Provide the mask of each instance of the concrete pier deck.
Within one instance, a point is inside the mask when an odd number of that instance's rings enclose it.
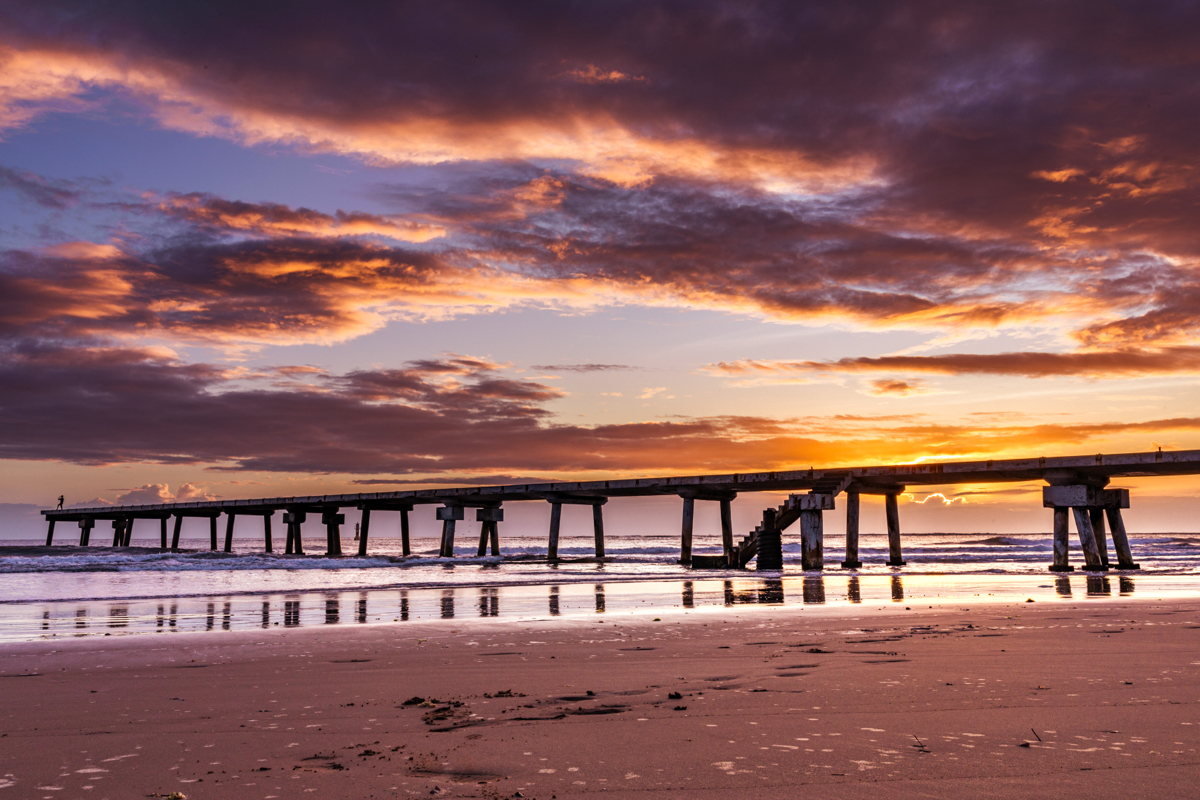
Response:
[[[211,548],[218,549],[217,516],[227,514],[223,549],[230,551],[236,516],[263,516],[265,551],[272,552],[271,515],[283,510],[287,533],[285,553],[303,554],[302,524],[315,511],[326,529],[327,555],[341,556],[341,508],[353,507],[364,511],[358,554],[367,554],[371,510],[401,512],[405,555],[408,551],[408,513],[415,505],[441,504],[436,517],[444,523],[440,554],[453,556],[456,521],[465,519],[465,508],[476,508],[476,519],[484,523],[479,554],[490,544],[493,556],[499,553],[498,523],[503,521],[503,502],[544,501],[552,505],[548,558],[556,559],[561,505],[592,505],[598,558],[604,555],[602,507],[610,498],[675,495],[683,499],[680,563],[698,567],[743,567],[757,556],[759,570],[782,568],[781,535],[794,521],[801,521],[804,569],[824,568],[822,511],[833,510],[836,495],[847,495],[847,553],[842,567],[858,568],[858,495],[885,495],[890,552],[888,565],[903,567],[897,496],[909,487],[983,483],[1044,481],[1043,506],[1054,509],[1055,571],[1070,571],[1067,561],[1069,519],[1073,514],[1088,570],[1109,569],[1105,525],[1110,526],[1119,569],[1135,569],[1120,511],[1129,507],[1128,490],[1104,488],[1115,478],[1200,474],[1200,450],[1153,452],[957,462],[939,462],[714,475],[653,477],[616,480],[437,488],[376,492],[43,510],[49,526],[46,544],[53,544],[55,523],[77,521],[81,530],[80,545],[87,545],[96,520],[112,520],[115,546],[128,546],[134,519],[159,519],[162,548],[177,547],[182,517],[207,517],[210,521]],[[730,527],[729,505],[741,492],[792,491],[786,503],[763,512],[763,522],[736,544]],[[692,523],[696,499],[721,502],[724,552],[721,557],[691,558]],[[174,532],[168,546],[168,520],[175,516]]]

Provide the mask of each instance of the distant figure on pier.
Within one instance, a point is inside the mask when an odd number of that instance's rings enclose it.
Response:
[[[60,495],[58,499],[57,510],[61,510],[63,508],[64,500],[65,499],[63,495]]]
[[[354,540],[357,541],[360,539],[360,523],[355,523],[355,531]]]

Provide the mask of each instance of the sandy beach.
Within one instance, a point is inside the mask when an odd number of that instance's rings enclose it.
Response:
[[[182,793],[189,798],[362,798],[403,796],[569,798],[605,793],[614,797],[783,797],[809,791],[818,797],[1186,797],[1199,774],[1200,601],[1113,599],[1107,602],[1043,603],[844,609],[751,608],[549,620],[451,620],[413,624],[119,637],[5,645],[0,651],[0,685],[4,693],[0,797],[124,799]]]

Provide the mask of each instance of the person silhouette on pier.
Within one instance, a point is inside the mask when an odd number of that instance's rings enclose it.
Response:
[[[63,495],[60,495],[58,499],[57,510],[61,510],[63,508],[64,500],[65,499]]]

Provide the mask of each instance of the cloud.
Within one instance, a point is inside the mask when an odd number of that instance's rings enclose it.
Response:
[[[116,505],[139,505],[156,504],[174,501],[175,497],[170,491],[168,484],[146,484],[140,487],[130,490],[118,496],[115,502]]]
[[[1200,347],[1169,347],[1156,350],[1091,351],[1060,353],[1038,352],[1016,352],[993,354],[952,354],[925,356],[892,356],[846,358],[830,361],[744,360],[711,364],[703,368],[711,374],[732,377],[751,376],[785,377],[796,374],[832,374],[884,372],[953,375],[989,374],[1038,378],[1073,376],[1089,378],[1125,378],[1152,375],[1192,374],[1200,372]],[[895,381],[873,381],[873,389],[885,391],[908,388],[909,382]]]
[[[214,365],[183,363],[161,352],[143,349],[63,347],[40,343],[8,348],[0,364],[0,459],[53,460],[86,465],[146,463],[197,465],[220,471],[300,472],[461,480],[487,475],[610,475],[724,472],[955,457],[1089,449],[1116,438],[1140,440],[1200,430],[1200,419],[1194,417],[1084,424],[997,423],[944,424],[916,415],[809,417],[782,420],[751,416],[717,416],[584,426],[557,422],[545,407],[560,395],[546,384],[511,379],[503,366],[484,358],[454,355],[410,362],[388,369],[319,376],[319,386],[281,389]],[[168,486],[150,485],[128,493],[166,497]],[[175,496],[209,496],[202,488],[181,486]]]
[[[37,205],[48,209],[61,210],[69,207],[79,200],[82,191],[65,181],[52,181],[34,173],[15,170],[0,166],[0,189],[11,189]]]
[[[583,363],[581,364],[537,365],[532,366],[532,369],[549,372],[602,372],[637,369],[629,365],[593,363]]]
[[[922,380],[910,381],[894,379],[871,380],[869,393],[878,396],[891,395],[903,397],[912,395],[925,394],[929,393],[928,384]]]
[[[280,203],[252,203],[233,201],[202,193],[168,195],[157,203],[157,208],[165,215],[217,230],[272,236],[341,236],[374,235],[407,242],[422,242],[445,236],[445,228],[412,221],[397,217],[338,210],[332,215],[301,207],[296,209]]]

